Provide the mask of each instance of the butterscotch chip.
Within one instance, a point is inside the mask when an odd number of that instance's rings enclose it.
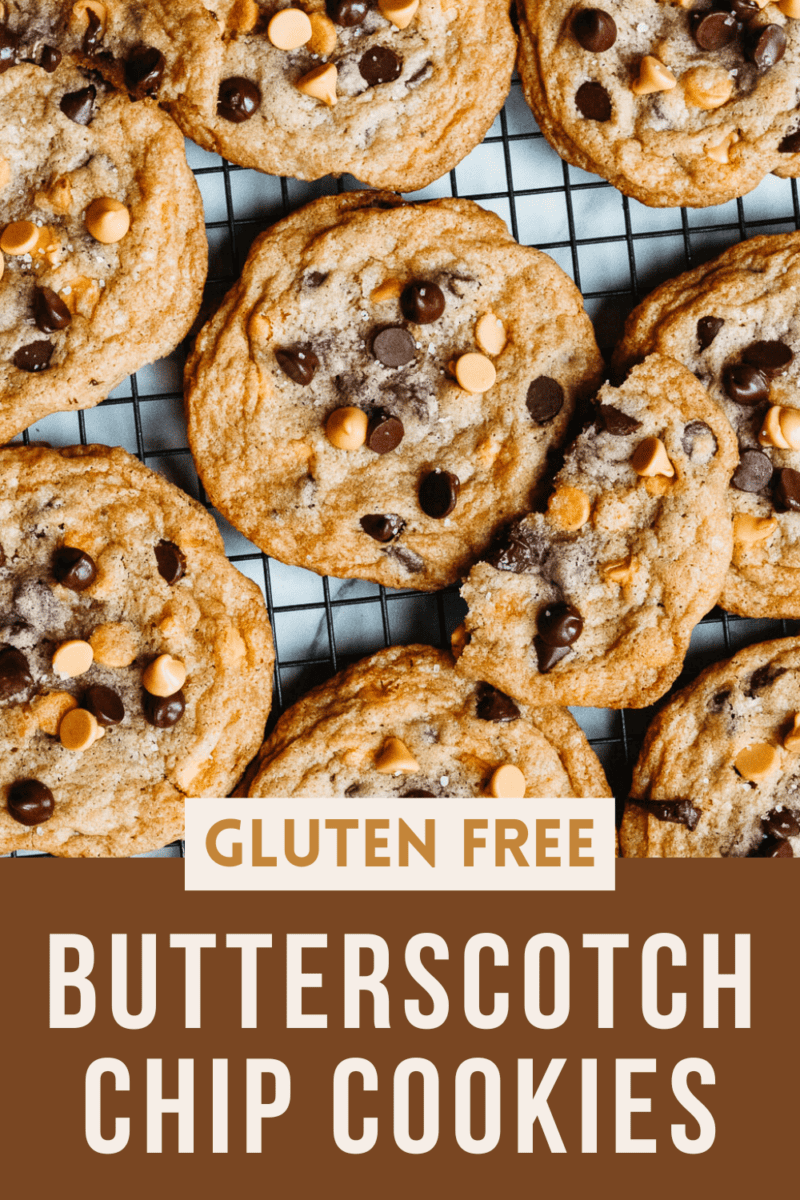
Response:
[[[768,410],[761,430],[759,434],[759,444],[768,445],[783,449],[800,449],[800,410],[781,406],[773,405]]]
[[[91,202],[85,214],[85,226],[93,238],[102,244],[114,244],[122,240],[130,229],[130,214],[126,206],[119,201],[110,197],[101,197]]]
[[[800,751],[800,712],[794,714],[792,728],[786,734],[783,740],[783,744],[786,749],[791,752],[796,752]]]
[[[526,789],[526,780],[521,770],[513,764],[504,764],[494,771],[489,782],[488,789],[490,796],[498,798],[524,798]]]
[[[330,63],[315,68],[297,81],[296,86],[299,91],[304,94],[321,101],[332,108],[337,102],[336,90],[338,74],[336,66]]]
[[[312,36],[312,27],[308,15],[301,10],[293,8],[286,8],[275,14],[269,22],[267,32],[269,40],[276,48],[287,51],[296,49],[306,44]]]
[[[489,390],[494,384],[496,380],[496,371],[494,366],[484,354],[468,353],[461,356],[455,363],[454,372],[459,385],[470,394],[482,394]]]
[[[182,689],[186,679],[186,668],[182,662],[168,654],[163,654],[154,659],[145,670],[142,677],[142,682],[145,689],[152,695],[160,697],[170,697]]]
[[[638,445],[631,458],[631,465],[638,475],[645,477],[650,477],[659,475],[672,478],[675,474],[675,469],[670,461],[663,443],[659,438],[653,436],[644,438]]]
[[[706,144],[704,150],[705,156],[723,165],[727,165],[730,161],[730,151],[734,144],[740,140],[735,129],[731,128],[726,128],[713,135]]]
[[[259,20],[261,11],[255,0],[236,0],[226,18],[227,28],[239,32],[252,32]]]
[[[398,299],[403,290],[404,284],[402,280],[396,279],[389,279],[375,287],[370,295],[371,302],[380,303],[393,299]]]
[[[643,95],[671,90],[677,86],[677,80],[674,74],[658,59],[651,55],[645,55],[641,62],[638,79],[631,85],[631,91],[636,95]]]
[[[450,641],[453,657],[457,659],[463,651],[468,642],[469,636],[467,632],[465,623],[462,623],[452,632]]]
[[[327,437],[330,443],[338,449],[347,450],[354,450],[364,445],[366,441],[369,421],[366,413],[362,410],[351,406],[336,409],[328,418],[325,427]]]
[[[475,329],[476,340],[481,350],[488,355],[496,356],[500,354],[504,348],[507,340],[505,328],[501,320],[492,313],[484,313],[477,321]]]
[[[793,19],[800,17],[800,0],[777,0],[777,8],[787,16]]]
[[[105,735],[105,731],[98,723],[94,715],[86,710],[79,708],[74,708],[67,712],[60,722],[58,733],[61,743],[67,750],[80,752],[86,750],[96,741]]]
[[[395,737],[389,737],[375,758],[375,769],[381,774],[392,774],[396,772],[411,774],[419,772],[419,764],[403,742]]]
[[[94,655],[92,646],[86,641],[75,639],[62,643],[55,652],[52,659],[52,665],[54,672],[62,678],[73,678],[81,675],[88,671],[92,664]]]
[[[92,315],[100,297],[100,287],[95,281],[79,275],[62,288],[59,295],[73,316],[78,312],[87,317]]]
[[[11,169],[8,160],[1,156],[0,157],[0,190],[6,187],[10,181],[11,177]]]
[[[1,280],[4,272],[4,256],[0,250],[0,278]]]
[[[384,17],[399,29],[405,29],[412,21],[419,7],[419,0],[378,0],[378,6],[381,13]]]
[[[582,527],[589,518],[591,511],[591,502],[588,496],[580,489],[568,486],[559,487],[550,497],[547,506],[548,515],[551,521],[560,528],[569,531],[574,531]]]
[[[61,215],[67,214],[70,210],[73,198],[71,181],[68,176],[62,175],[53,179],[45,190],[36,193],[35,200],[37,207],[48,208]]]
[[[684,93],[687,103],[704,110],[713,110],[722,106],[730,99],[733,91],[733,80],[726,70],[713,66],[698,66],[687,71],[682,78]]]
[[[757,743],[742,750],[737,754],[734,765],[738,773],[745,779],[752,782],[762,782],[777,769],[780,759],[779,751],[775,746],[765,743]]]
[[[0,250],[11,256],[18,256],[31,253],[37,245],[39,234],[39,228],[32,221],[22,220],[10,223],[5,229],[0,237]]]
[[[332,20],[323,13],[316,12],[309,15],[312,31],[312,35],[307,47],[311,53],[324,57],[332,53],[337,43],[337,35],[336,28]]]
[[[55,691],[34,698],[31,703],[31,708],[39,728],[45,733],[52,736],[58,736],[60,723],[67,712],[78,706],[76,698],[67,692]]]
[[[604,564],[600,569],[605,579],[610,582],[622,585],[629,583],[638,569],[639,563],[635,554]]]
[[[777,519],[773,517],[759,518],[746,513],[741,513],[734,516],[733,524],[734,540],[745,545],[755,544],[766,540],[773,534],[778,527]]]
[[[90,636],[89,643],[94,653],[94,659],[100,665],[115,668],[124,668],[134,662],[138,652],[138,638],[130,627],[121,623],[107,623],[97,627]]]

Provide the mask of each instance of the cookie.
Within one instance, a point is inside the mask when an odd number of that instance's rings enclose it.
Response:
[[[788,638],[748,647],[729,660],[707,668],[692,685],[675,695],[651,724],[634,771],[630,801],[626,807],[620,833],[623,855],[634,857],[800,857],[800,640]]]
[[[601,360],[578,290],[549,257],[514,242],[501,219],[468,201],[450,199],[409,206],[392,194],[359,192],[317,200],[256,240],[240,279],[198,338],[186,369],[186,401],[190,443],[202,481],[217,508],[261,549],[284,562],[340,577],[357,577],[395,587],[438,588],[454,581],[489,543],[496,528],[529,507],[553,447],[562,439],[577,398],[590,394],[600,377]]]
[[[201,506],[122,450],[90,445],[61,450],[15,447],[0,450],[0,853],[29,848],[69,857],[128,855],[160,847],[182,834],[185,795],[220,796],[230,792],[261,742],[271,699],[273,653],[270,628],[260,591],[228,563],[215,523]]]
[[[255,763],[247,795],[252,797],[331,796],[470,797],[482,795],[599,797],[611,794],[601,766],[581,730],[569,713],[559,708],[528,709],[484,683],[475,683],[455,674],[452,655],[425,645],[388,648],[358,663],[308,693],[282,716]]]
[[[717,259],[657,288],[630,316],[615,358],[619,370],[651,351],[673,355],[693,371],[728,418],[738,437],[741,459],[727,496],[734,526],[734,553],[719,603],[729,611],[751,617],[800,617],[800,336],[800,233],[758,237],[729,249]]]
[[[679,674],[694,624],[716,603],[730,560],[733,535],[724,497],[737,460],[735,440],[724,416],[687,369],[674,360],[654,355],[632,370],[622,387],[603,386],[598,395],[593,419],[567,451],[545,509],[517,520],[488,557],[473,568],[462,590],[470,611],[455,637],[459,670],[470,678],[485,680],[524,703],[642,708],[660,698]]]
[[[47,42],[32,18],[23,18],[17,5],[0,26],[0,444],[49,413],[90,407],[100,402],[127,374],[172,351],[189,329],[200,304],[208,261],[200,193],[186,162],[183,139],[176,125],[148,98],[133,102]]]
[[[762,0],[719,0],[693,8],[690,0],[603,0],[600,9],[568,0],[521,0],[519,69],[526,97],[543,133],[563,158],[582,169],[602,175],[624,193],[652,206],[703,206],[720,204],[751,190],[771,171],[792,175],[800,173],[800,121],[796,106],[800,79],[800,5],[790,0],[764,6]]]

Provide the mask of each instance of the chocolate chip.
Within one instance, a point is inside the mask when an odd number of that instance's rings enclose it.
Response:
[[[540,638],[546,645],[560,647],[573,645],[581,635],[584,623],[580,613],[575,607],[565,602],[546,605],[537,615],[537,627]]]
[[[251,118],[258,108],[261,102],[261,94],[257,86],[251,81],[241,77],[231,77],[222,82],[219,89],[217,109],[218,116],[234,123],[241,123]]]
[[[53,74],[60,64],[62,60],[62,53],[57,49],[46,45],[43,47],[39,65],[49,74]]]
[[[401,295],[400,302],[402,312],[407,319],[420,325],[432,323],[441,317],[445,308],[445,302],[444,295],[438,285],[432,282],[423,280],[416,280],[405,287]]]
[[[154,551],[159,573],[168,585],[172,586],[184,576],[186,569],[186,559],[184,554],[178,546],[170,541],[163,539],[154,547]]]
[[[724,324],[724,319],[713,316],[706,316],[699,319],[697,323],[697,335],[700,349],[704,350],[710,346]]]
[[[800,824],[795,813],[785,808],[780,810],[774,808],[763,820],[763,829],[765,834],[777,838],[784,839],[800,836]]]
[[[360,524],[363,531],[379,543],[387,543],[398,537],[405,527],[405,521],[399,516],[395,514],[367,514],[360,519]]]
[[[751,853],[750,857],[758,857],[775,858],[779,857],[788,858],[794,858],[794,852],[790,842],[777,837],[766,837],[762,841]]]
[[[275,351],[275,356],[284,374],[294,382],[302,386],[307,386],[312,381],[319,366],[319,360],[310,345],[297,345],[299,346],[281,348]]]
[[[375,86],[393,81],[399,77],[402,71],[403,59],[387,47],[375,46],[364,54],[359,63],[359,70],[362,76],[369,86]]]
[[[424,475],[419,487],[419,502],[422,509],[428,516],[434,519],[441,519],[445,517],[455,509],[460,491],[460,482],[456,474],[437,468]]]
[[[111,688],[103,685],[96,684],[89,687],[83,696],[83,707],[94,715],[99,725],[104,726],[113,726],[121,723],[125,714],[124,706],[118,693]]]
[[[96,12],[88,8],[84,10],[87,20],[87,28],[83,38],[82,47],[83,54],[91,57],[102,40],[102,23],[101,19]]]
[[[34,317],[37,328],[45,334],[51,334],[66,328],[72,320],[70,311],[55,291],[45,287],[40,287],[36,289],[34,300]]]
[[[583,117],[587,119],[602,122],[610,120],[612,111],[611,100],[607,90],[598,82],[586,82],[578,90],[575,97],[576,106]]]
[[[697,420],[688,423],[685,427],[681,439],[684,452],[690,459],[693,455],[698,438],[710,438],[713,444],[712,457],[717,453],[718,445],[716,438],[709,426],[705,422]]]
[[[32,686],[33,682],[27,659],[21,651],[9,645],[0,646],[0,699],[7,699]]]
[[[413,574],[420,573],[425,569],[425,560],[418,554],[408,547],[401,544],[396,544],[388,547],[382,552],[388,556],[395,559],[408,571]]]
[[[690,832],[696,828],[702,814],[700,810],[696,809],[690,800],[686,799],[676,800],[655,800],[649,801],[635,800],[634,802],[642,807],[649,813],[661,821],[685,825]]]
[[[786,668],[779,667],[768,661],[755,671],[751,677],[745,693],[750,698],[755,697],[779,678],[786,673]]]
[[[401,798],[434,798],[434,793],[422,790],[408,790],[401,793]]]
[[[73,122],[83,126],[88,126],[92,121],[94,114],[94,104],[97,93],[96,89],[92,84],[84,88],[64,95],[61,100],[60,105],[61,112]]]
[[[8,811],[10,816],[19,823],[26,826],[34,826],[42,824],[52,817],[54,810],[54,797],[50,789],[34,778],[15,782],[10,787],[8,793]]]
[[[97,569],[94,560],[86,553],[76,548],[65,546],[56,550],[52,562],[52,570],[54,578],[61,584],[71,590],[78,592],[85,590],[93,583],[97,575]]]
[[[760,7],[756,0],[731,0],[730,7],[735,16],[742,22],[747,22],[757,15],[760,10]]]
[[[486,682],[479,684],[476,707],[476,714],[479,720],[495,723],[505,723],[518,719],[520,715],[520,710],[512,699]]]
[[[131,51],[125,63],[125,82],[128,89],[138,95],[154,96],[162,83],[166,65],[163,53],[155,47],[140,44]]]
[[[540,637],[536,636],[533,642],[537,657],[538,671],[543,674],[547,673],[560,661],[572,652],[568,646],[549,646]]]
[[[17,368],[31,373],[36,373],[46,370],[49,366],[54,348],[50,342],[44,339],[22,345],[14,354],[12,361]]]
[[[16,62],[18,43],[16,35],[3,26],[0,26],[0,76]]]
[[[800,472],[790,468],[783,468],[777,472],[777,480],[774,490],[774,501],[781,509],[791,511],[800,511]]]
[[[704,12],[696,12],[691,15],[691,27],[694,38],[700,48],[707,50],[716,50],[721,49],[730,43],[736,35],[736,22],[734,17],[730,12],[716,9]]]
[[[760,492],[769,484],[773,473],[773,467],[768,457],[760,451],[752,450],[747,450],[741,453],[740,460],[731,480],[731,486],[745,492]]]
[[[583,48],[592,53],[601,53],[611,48],[615,44],[617,36],[617,29],[616,24],[612,16],[602,10],[593,8],[580,9],[573,21],[572,28],[576,39]]]
[[[787,38],[782,26],[775,24],[770,24],[753,30],[746,46],[746,56],[762,70],[768,70],[777,64],[784,56],[787,46]]]
[[[727,367],[724,373],[723,380],[726,393],[735,403],[747,407],[752,407],[766,401],[769,396],[769,383],[766,375],[756,367],[745,362]]]
[[[612,405],[598,404],[597,409],[598,416],[604,431],[614,436],[623,436],[636,431],[641,426],[641,422],[625,413]]]
[[[800,152],[800,129],[786,135],[778,145],[778,151],[782,153],[796,153]]]
[[[161,729],[171,728],[180,720],[184,713],[186,705],[184,691],[180,690],[169,697],[160,697],[152,695],[148,691],[143,691],[143,710],[146,720],[155,727]]]
[[[708,706],[710,712],[719,713],[726,707],[732,694],[733,688],[729,688],[718,691],[710,700]]]
[[[369,449],[380,455],[393,451],[400,445],[404,435],[404,427],[402,421],[395,416],[382,410],[378,410],[371,417],[368,424],[366,444]]]
[[[368,0],[333,0],[328,6],[329,14],[336,23],[344,27],[353,27],[363,23],[371,6]]]
[[[546,424],[550,421],[561,411],[564,401],[564,394],[562,386],[555,380],[549,377],[541,376],[530,384],[527,391],[526,404],[531,419],[536,423],[542,425]]]
[[[383,329],[374,336],[372,343],[372,353],[382,364],[388,367],[396,367],[404,365],[414,359],[416,354],[416,349],[413,337],[403,326],[392,326]]]
[[[783,374],[792,362],[794,355],[790,347],[780,340],[767,340],[753,343],[745,349],[742,355],[744,362],[758,369],[769,379]]]

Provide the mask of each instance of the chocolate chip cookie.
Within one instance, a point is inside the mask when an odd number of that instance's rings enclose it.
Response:
[[[770,171],[793,175],[800,173],[800,119],[797,108],[800,67],[800,2],[783,0],[765,5],[764,0],[707,0],[695,6],[692,0],[604,0],[599,9],[573,0],[522,0],[519,67],[525,94],[543,133],[567,162],[605,177],[624,193],[652,206],[686,205],[699,207],[719,204],[750,191]]]
[[[615,358],[620,369],[651,351],[673,355],[693,371],[725,414],[738,436],[741,459],[727,495],[734,525],[734,554],[719,602],[728,610],[750,617],[800,617],[800,299],[800,233],[754,238],[725,252],[719,258],[659,287],[630,316]]]
[[[182,834],[185,795],[221,796],[233,788],[262,739],[271,698],[273,652],[266,610],[257,587],[228,564],[215,523],[200,505],[120,449],[92,446],[60,450],[17,447],[0,450],[0,854],[24,848],[77,857],[134,854],[162,846]]]
[[[752,646],[703,672],[693,685],[676,694],[650,725],[634,774],[630,801],[626,808],[620,833],[623,854],[634,857],[793,857],[800,854],[800,642],[795,637]]]
[[[632,370],[620,389],[607,385],[599,391],[592,419],[566,453],[564,467],[557,473],[546,509],[516,521],[486,559],[473,568],[462,590],[470,611],[454,637],[460,671],[471,678],[485,680],[524,703],[643,708],[663,695],[680,671],[693,626],[716,603],[730,560],[733,535],[724,497],[737,459],[735,441],[727,420],[688,370],[672,359],[654,355]]]
[[[405,206],[393,194],[356,192],[316,201],[261,236],[254,245],[240,280],[199,336],[185,373],[190,445],[204,483],[217,508],[258,546],[281,561],[341,577],[358,577],[396,587],[439,588],[458,578],[510,516],[527,511],[551,450],[562,439],[577,398],[592,393],[602,365],[578,290],[549,257],[514,242],[501,219],[466,200],[447,200]]]
[[[133,101],[51,43],[57,40],[18,5],[7,6],[6,24],[0,24],[0,444],[48,413],[90,407],[100,402],[128,373],[172,351],[187,331],[199,307],[206,270],[207,252],[200,192],[186,163],[183,139],[176,125],[148,97]]]
[[[283,715],[254,765],[247,794],[253,797],[324,796],[474,797],[553,796],[597,797],[611,794],[600,764],[576,722],[566,710],[555,708],[529,709],[485,683],[474,683],[456,675],[450,653],[419,645],[386,649],[360,662],[311,691]]]

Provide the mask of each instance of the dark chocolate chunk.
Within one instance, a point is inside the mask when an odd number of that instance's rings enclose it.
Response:
[[[0,649],[0,700],[7,699],[31,687],[33,682],[27,659],[21,651],[9,645],[2,645]]]
[[[613,406],[600,403],[597,407],[598,416],[605,431],[614,436],[623,436],[636,431],[641,426],[641,422]]]
[[[88,8],[84,11],[87,19],[87,28],[83,38],[82,47],[83,53],[88,56],[93,56],[98,46],[102,40],[102,21],[96,12]]]
[[[400,445],[404,435],[404,427],[402,421],[395,416],[383,410],[377,410],[371,417],[368,424],[366,444],[369,449],[380,455],[393,451]]]
[[[91,122],[94,115],[94,104],[97,92],[93,84],[84,88],[64,95],[61,100],[60,105],[61,112],[69,119],[82,126],[88,126]]]
[[[34,299],[34,317],[37,328],[45,334],[51,334],[64,329],[71,323],[71,312],[55,291],[46,287],[37,287]]]
[[[580,613],[575,607],[565,602],[546,605],[537,615],[537,628],[539,636],[546,645],[560,647],[573,645],[581,635],[584,623]]]
[[[771,858],[775,857],[794,858],[794,853],[793,848],[789,842],[778,837],[768,836],[751,852],[751,857],[764,857]]]
[[[685,427],[681,439],[684,452],[690,459],[693,455],[697,439],[709,437],[713,443],[712,457],[717,453],[718,444],[713,432],[705,422],[697,420],[688,423]]]
[[[702,814],[700,810],[696,809],[689,799],[678,799],[676,800],[653,800],[647,801],[637,800],[633,801],[642,807],[653,816],[662,821],[685,825],[690,832],[696,828]]]
[[[746,53],[748,58],[762,70],[768,70],[777,64],[784,56],[787,45],[787,38],[782,26],[775,24],[770,24],[765,26],[754,28],[746,44]]]
[[[540,376],[529,385],[526,398],[526,406],[532,420],[536,423],[542,425],[549,423],[562,409],[564,401],[564,394],[562,386],[555,380],[546,376]]]
[[[697,335],[700,349],[704,350],[710,346],[724,324],[724,318],[709,315],[699,319],[697,323]]]
[[[19,823],[26,826],[34,826],[42,824],[52,817],[54,810],[54,797],[49,788],[39,781],[34,779],[16,781],[10,787],[8,793],[8,811],[10,816]]]
[[[515,573],[524,573],[542,566],[544,559],[551,550],[549,542],[535,534],[522,519],[511,524],[502,539],[486,556],[487,561],[498,569]]]
[[[166,67],[166,63],[163,53],[155,47],[140,44],[131,51],[125,63],[125,82],[127,88],[138,96],[155,96],[162,83]]]
[[[408,571],[413,574],[421,573],[425,567],[425,562],[423,558],[409,547],[399,544],[395,544],[388,547],[384,552],[388,556],[395,559]]]
[[[301,345],[282,348],[275,351],[275,356],[284,374],[294,382],[302,386],[306,386],[311,383],[319,366],[319,360],[310,345]]]
[[[344,27],[352,27],[362,24],[371,6],[369,0],[331,0],[328,7],[329,16],[338,24]]]
[[[512,699],[486,682],[479,684],[477,692],[476,715],[481,720],[494,723],[505,723],[518,719],[520,715],[519,709]]]
[[[401,793],[400,792],[401,798],[434,798],[434,793],[422,790],[408,790]]]
[[[797,814],[788,809],[784,808],[780,810],[774,808],[762,821],[764,834],[782,839],[800,836],[800,823],[797,818]]]
[[[83,591],[93,583],[97,575],[97,569],[94,560],[86,553],[76,548],[65,546],[56,550],[52,562],[52,570],[54,578],[62,585],[74,591]]]
[[[116,691],[107,686],[96,684],[89,687],[83,696],[83,707],[94,715],[99,725],[108,727],[120,724],[124,718],[125,712],[122,700]]]
[[[46,370],[49,366],[54,347],[48,340],[39,340],[21,346],[15,353],[12,360],[15,367],[30,373],[36,373]]]
[[[800,152],[800,129],[786,135],[778,145],[778,151],[782,153],[796,153]]]
[[[566,646],[549,646],[540,637],[535,636],[533,642],[537,657],[538,669],[540,673],[548,673],[554,666],[571,652],[570,648]]]
[[[794,354],[790,347],[780,340],[757,341],[747,347],[742,354],[744,362],[760,370],[769,380],[784,373],[793,360]]]
[[[611,98],[603,85],[597,82],[585,82],[578,90],[575,97],[576,106],[581,115],[587,119],[602,122],[610,120],[612,111]]]
[[[221,82],[218,95],[217,112],[219,116],[233,123],[241,123],[251,118],[258,108],[261,102],[261,94],[259,89],[253,82],[242,77],[231,77]]]
[[[369,86],[375,86],[393,81],[399,77],[402,71],[403,60],[388,47],[380,46],[375,46],[364,54],[359,63],[359,70],[362,76]]]
[[[419,488],[419,502],[422,509],[428,516],[434,519],[441,519],[445,517],[455,509],[460,491],[460,482],[456,474],[437,468],[427,473],[422,479]]]
[[[572,26],[573,32],[581,47],[592,53],[602,53],[609,49],[615,44],[617,36],[617,29],[616,24],[612,16],[603,10],[592,8],[580,9],[573,20]]]
[[[691,27],[694,38],[700,48],[706,50],[718,50],[728,45],[734,38],[736,34],[736,20],[732,12],[716,9],[691,14]]]
[[[445,308],[445,301],[443,293],[436,283],[423,280],[416,280],[406,286],[401,295],[400,300],[401,309],[404,315],[408,320],[420,325],[428,324],[434,322],[442,316]]]
[[[773,466],[766,454],[756,450],[744,450],[740,456],[740,461],[731,479],[731,486],[739,490],[747,492],[761,492],[769,483],[773,474]]]
[[[769,382],[767,376],[758,368],[747,363],[741,363],[726,367],[723,377],[725,390],[730,399],[741,406],[752,407],[769,400]]]
[[[17,58],[18,41],[16,35],[4,26],[0,25],[0,76],[13,65]]]
[[[402,326],[391,326],[381,330],[373,337],[372,346],[372,352],[375,358],[388,367],[396,367],[404,365],[414,359],[416,354],[416,349],[414,340],[410,333]]]
[[[782,468],[777,473],[777,479],[774,489],[774,503],[783,510],[794,511],[800,511],[800,472],[790,468]]]
[[[159,573],[166,582],[171,586],[178,582],[184,576],[186,569],[186,559],[184,554],[178,546],[170,541],[162,539],[154,548],[155,556]]]
[[[731,10],[740,22],[748,22],[759,13],[760,9],[759,4],[754,0],[731,0],[730,6]]]
[[[49,74],[53,74],[61,63],[62,59],[62,54],[58,49],[45,45],[42,50],[39,66]]]
[[[303,281],[306,286],[313,288],[317,288],[323,284],[328,277],[328,272],[324,273],[317,271],[312,271],[305,276]]]
[[[769,686],[777,679],[786,673],[786,668],[778,667],[773,662],[767,662],[757,669],[751,677],[746,692],[747,696],[751,698],[755,697]]]
[[[360,519],[360,525],[364,532],[378,542],[387,543],[398,537],[405,527],[405,521],[399,516],[395,514],[367,514]]]
[[[163,729],[171,728],[180,720],[184,713],[186,704],[183,690],[179,691],[168,697],[160,697],[152,695],[144,690],[142,695],[144,715],[147,721],[156,728]]]
[[[730,699],[733,689],[731,688],[726,688],[714,694],[708,705],[709,711],[716,713],[722,712]]]

